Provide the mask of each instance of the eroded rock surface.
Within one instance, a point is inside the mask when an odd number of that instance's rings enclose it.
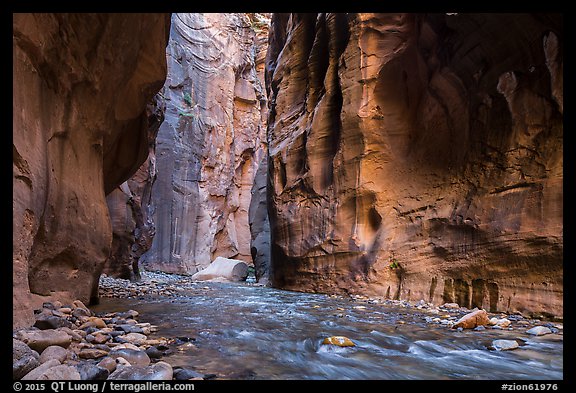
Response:
[[[519,14],[273,14],[266,66],[266,80],[270,103],[268,131],[269,144],[270,210],[273,285],[280,287],[308,291],[346,291],[404,299],[424,299],[435,303],[456,302],[463,306],[561,316],[563,312],[562,256],[563,104],[563,24],[561,15]]]
[[[155,232],[155,228],[151,208],[151,190],[156,177],[155,139],[160,125],[164,119],[165,104],[161,95],[157,94],[147,107],[148,131],[148,156],[142,165],[131,178],[114,189],[106,198],[111,219],[113,236],[111,253],[105,264],[103,272],[115,277],[135,280],[140,278],[139,265],[139,258],[150,249]]]
[[[130,177],[143,163],[148,153],[146,104],[163,85],[166,73],[165,50],[171,18],[166,14],[45,14],[14,14],[13,21],[13,306],[14,326],[25,326],[34,322],[32,311],[46,299],[53,298],[88,301],[97,295],[98,278],[110,250],[112,234],[105,196]]]
[[[266,158],[265,118],[266,100],[263,84],[263,51],[258,45],[266,25],[253,15],[229,13],[209,14],[173,14],[170,41],[167,52],[168,66],[168,77],[162,93],[166,103],[165,122],[161,125],[156,142],[156,179],[152,188],[152,206],[156,231],[151,248],[140,260],[147,269],[176,273],[193,273],[207,266],[218,256],[239,259],[252,264],[251,237],[248,213],[252,197],[252,187],[257,169]]]

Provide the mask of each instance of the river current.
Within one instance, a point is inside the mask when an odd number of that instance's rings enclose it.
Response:
[[[506,330],[460,331],[436,324],[427,323],[425,310],[327,295],[293,292],[241,283],[203,282],[178,297],[155,296],[145,300],[131,299],[103,298],[93,311],[100,313],[132,309],[140,312],[139,321],[158,325],[159,331],[150,337],[188,337],[195,338],[162,359],[175,366],[190,368],[204,374],[215,374],[221,379],[290,379],[417,380],[475,379],[484,380],[559,380],[563,378],[563,336],[556,333],[537,337],[526,334],[524,330]],[[489,349],[494,339],[517,339],[521,344],[519,348],[511,351],[497,351]],[[338,347],[321,344],[327,336],[346,336],[355,343],[355,347]]]

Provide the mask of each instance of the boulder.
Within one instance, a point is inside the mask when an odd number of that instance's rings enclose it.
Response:
[[[217,257],[208,267],[192,275],[192,279],[200,281],[211,280],[220,278],[230,281],[245,281],[248,275],[248,265],[244,262],[239,260]]]
[[[105,357],[96,365],[98,366],[106,369],[111,373],[115,371],[117,365],[115,359],[111,357]]]
[[[36,320],[34,326],[42,330],[49,329],[55,329],[63,327],[71,328],[73,326],[71,322],[64,318],[50,314],[42,313],[36,316]]]
[[[492,343],[492,347],[497,350],[501,351],[508,350],[512,350],[518,348],[519,346],[518,342],[515,340],[508,340],[500,339],[498,340],[494,340]]]
[[[17,339],[13,339],[13,379],[18,380],[40,365],[39,358],[39,354],[23,342]]]
[[[44,363],[52,359],[55,359],[62,363],[71,356],[71,352],[68,350],[60,346],[53,345],[46,348],[42,353],[39,359],[40,363]]]
[[[144,351],[125,348],[121,348],[119,349],[114,349],[110,351],[109,356],[114,359],[121,357],[127,360],[131,365],[136,366],[148,366],[151,362],[150,358],[147,353]]]
[[[552,330],[549,328],[545,326],[536,326],[526,331],[527,334],[538,336],[544,335],[552,333]]]
[[[46,372],[51,368],[57,366],[61,364],[58,360],[54,359],[51,359],[35,368],[24,376],[21,380],[36,380],[38,379]]]
[[[489,325],[490,321],[488,318],[487,312],[481,308],[481,310],[477,310],[467,314],[460,318],[460,319],[451,327],[455,329],[461,327],[464,329],[473,329],[479,326]]]
[[[331,336],[325,338],[322,343],[324,345],[335,345],[341,347],[351,347],[356,345],[353,341],[348,338],[343,336]]]
[[[30,347],[40,353],[46,348],[54,345],[66,348],[69,346],[72,340],[71,336],[62,331],[54,329],[48,329],[44,330],[22,330],[18,332],[18,338]]]
[[[103,357],[108,355],[108,352],[104,350],[95,348],[84,348],[79,352],[78,356],[83,359],[95,359]]]
[[[173,374],[172,366],[165,362],[161,361],[150,366],[145,367],[139,366],[129,366],[118,369],[111,374],[108,379],[111,380],[172,380]]]
[[[147,336],[144,335],[139,333],[128,333],[128,334],[121,336],[121,338],[132,344],[139,345],[143,344],[147,339]]]
[[[95,365],[90,363],[81,363],[75,366],[82,380],[106,380],[110,373],[108,369],[99,365]]]

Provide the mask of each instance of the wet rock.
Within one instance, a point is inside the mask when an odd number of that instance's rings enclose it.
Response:
[[[492,326],[497,325],[498,321],[498,318],[494,317],[493,317],[489,319],[488,325]]]
[[[139,351],[142,349],[137,346],[131,343],[127,342],[118,345],[113,348],[114,350],[118,350],[122,348],[126,348],[131,349],[138,351]]]
[[[64,327],[59,329],[60,331],[64,332],[70,336],[72,340],[72,341],[81,342],[84,336],[81,335],[77,332],[81,332],[85,335],[87,334],[83,331],[77,330],[73,330],[69,328]]]
[[[441,308],[450,309],[454,309],[456,310],[460,308],[459,304],[455,303],[446,303],[440,306]]]
[[[486,310],[476,310],[461,317],[452,327],[453,328],[473,329],[474,328],[481,325],[488,325],[489,321]]]
[[[64,314],[71,314],[72,312],[72,308],[68,307],[61,307],[63,308],[59,308],[58,311]]]
[[[55,359],[62,363],[68,358],[71,357],[72,353],[66,349],[60,346],[48,346],[42,353],[39,358],[40,363],[44,363],[52,359]]]
[[[538,336],[549,334],[553,333],[552,332],[551,329],[545,326],[536,326],[526,331],[527,334]]]
[[[116,360],[113,358],[108,356],[104,358],[96,365],[98,366],[106,369],[111,373],[115,371],[117,366]]]
[[[350,347],[355,346],[354,342],[353,342],[348,338],[344,336],[331,336],[325,338],[322,343],[324,345],[329,345],[329,344],[338,346],[343,347]]]
[[[107,368],[92,364],[88,363],[82,363],[75,366],[82,380],[106,380],[111,372]]]
[[[155,346],[150,346],[152,347],[147,348],[145,352],[151,359],[157,359],[161,358],[164,354],[164,352],[160,350]]]
[[[161,361],[150,366],[145,367],[137,366],[129,366],[118,369],[111,374],[108,379],[111,380],[172,380],[173,376],[173,371],[172,366],[165,362]]]
[[[53,367],[57,366],[61,364],[58,360],[54,359],[52,359],[40,365],[32,370],[23,377],[22,376],[22,380],[35,380],[39,379],[40,376],[49,369]]]
[[[90,311],[80,308],[76,308],[72,311],[72,315],[77,318],[83,317],[87,317],[91,315]]]
[[[42,304],[42,308],[45,309],[52,310],[56,309],[56,308],[53,303],[49,302],[45,302]]]
[[[497,320],[496,325],[503,327],[501,328],[506,328],[510,326],[511,325],[511,321],[509,319],[505,318],[501,318]]]
[[[136,318],[139,314],[137,311],[133,310],[127,310],[129,311],[119,313],[116,315],[120,318],[128,319],[132,319]]]
[[[136,345],[140,345],[144,343],[147,339],[148,338],[144,335],[139,333],[129,333],[125,335],[121,338],[128,342]]]
[[[105,322],[100,318],[96,317],[90,317],[87,322],[83,323],[79,328],[80,329],[85,329],[91,327],[98,328],[96,329],[106,328],[107,326]]]
[[[34,379],[39,380],[81,380],[80,374],[77,369],[73,366],[65,365],[61,364],[50,368],[45,371]]]
[[[482,325],[476,327],[472,330],[477,331],[481,331],[485,330],[485,327]]]
[[[121,357],[127,360],[131,365],[136,366],[148,366],[151,361],[149,355],[144,351],[125,348],[118,349],[114,349],[110,351],[109,356],[114,359]]]
[[[494,340],[492,343],[492,347],[498,351],[511,350],[518,348],[519,346],[518,342],[515,340],[507,340],[501,339],[499,340]]]
[[[39,354],[23,342],[17,339],[13,339],[13,379],[18,380],[34,369],[40,365],[39,358]]]
[[[87,335],[86,340],[89,342],[96,344],[103,344],[107,342],[110,338],[108,335],[100,333],[96,333],[93,335]],[[89,340],[88,336],[92,336],[91,337]]]
[[[196,378],[204,378],[204,375],[193,370],[185,368],[174,368],[173,372],[173,376],[175,380],[188,380]]]
[[[108,355],[108,352],[104,350],[95,348],[84,348],[79,352],[78,356],[83,359],[95,359],[103,357]]]
[[[75,300],[74,302],[73,300],[72,307],[70,307],[74,310],[79,309],[86,311],[88,316],[92,315],[91,311],[89,309],[83,302],[79,300]]]
[[[120,325],[116,325],[115,328],[116,330],[120,330],[126,333],[137,333],[142,334],[144,333],[141,327],[135,325],[129,324],[124,324]]]
[[[66,333],[62,331],[54,329],[48,329],[44,330],[39,330],[35,331],[29,330],[22,330],[18,332],[18,338],[30,347],[40,353],[46,348],[53,345],[60,346],[66,348],[70,345],[72,338]]]
[[[71,328],[73,326],[72,323],[65,319],[51,314],[50,315],[42,313],[36,317],[36,320],[34,326],[42,330],[49,329],[55,329],[63,327]]]

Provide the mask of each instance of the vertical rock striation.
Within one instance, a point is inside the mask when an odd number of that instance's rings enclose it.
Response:
[[[165,50],[170,19],[168,14],[13,14],[13,307],[14,327],[33,323],[33,309],[53,295],[63,301],[78,299],[86,302],[97,295],[98,279],[112,242],[111,226],[105,196],[131,176],[145,160],[148,153],[148,123],[145,110],[147,102],[162,86],[166,73]]]
[[[150,250],[142,256],[141,262],[147,269],[181,273],[193,273],[205,267],[218,256],[252,262],[249,211],[253,182],[257,169],[265,154],[266,143],[262,112],[266,107],[265,93],[257,73],[258,44],[257,35],[262,28],[259,21],[244,14],[197,14],[173,14],[169,46],[167,50],[168,76],[162,93],[166,103],[165,121],[160,127],[156,143],[156,179],[152,189],[152,208],[156,230]]]
[[[269,96],[268,142],[270,188],[269,192],[273,285],[300,290],[359,292],[396,298],[458,303],[463,306],[561,316],[563,312],[563,246],[562,195],[563,165],[562,16],[538,14],[275,14],[272,19],[266,66],[266,84]]]
[[[151,246],[155,231],[151,208],[151,189],[156,177],[155,162],[155,140],[158,129],[164,118],[164,100],[159,94],[147,105],[148,129],[148,156],[142,165],[132,177],[112,191],[106,198],[109,210],[112,227],[112,249],[109,257],[106,261],[103,272],[110,276],[127,279],[135,280],[140,278],[138,260]]]

